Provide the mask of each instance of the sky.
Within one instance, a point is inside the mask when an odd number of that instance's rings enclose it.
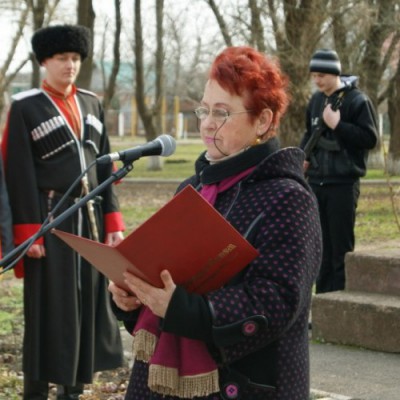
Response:
[[[165,0],[165,10],[171,13],[175,13],[174,17],[180,28],[184,30],[184,34],[188,41],[200,32],[202,36],[212,38],[217,29],[214,17],[208,7],[203,0]],[[101,37],[108,22],[112,30],[114,14],[114,0],[94,0],[93,4],[96,15],[96,19],[95,34],[97,35],[95,41],[95,53],[99,51],[99,47],[102,41]],[[2,47],[0,54],[0,66],[2,66],[11,47],[11,41],[17,29],[17,23],[20,11],[12,12],[0,12],[0,31]],[[125,46],[129,46],[129,40],[132,36],[133,0],[121,0],[121,4],[123,23],[122,40],[125,40]],[[58,19],[53,23],[75,23],[76,17],[75,18],[76,1],[66,0],[60,0]],[[26,26],[24,30],[24,36],[18,45],[14,52],[13,60],[13,68],[26,57],[30,50],[30,40],[32,33],[30,26]],[[144,30],[153,25],[154,18],[154,1],[146,0],[142,1],[143,15],[143,22]],[[112,44],[112,39],[106,42],[109,46],[108,54],[112,54],[111,48]],[[29,62],[24,70],[30,70]],[[124,55],[124,49],[120,52]],[[221,0],[220,2],[229,1],[227,0]]]

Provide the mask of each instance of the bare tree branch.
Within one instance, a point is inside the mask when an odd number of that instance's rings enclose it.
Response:
[[[164,34],[163,23],[164,0],[156,0],[156,37],[157,47],[155,56],[156,72],[156,79],[155,98],[154,113],[156,116],[156,128],[158,132],[162,132],[162,126],[161,105],[163,100],[164,94],[164,72],[163,68],[164,64],[164,53],[163,38]]]
[[[257,0],[249,0],[248,4],[251,16],[251,43],[254,44],[257,49],[262,52],[266,52],[266,48],[264,38],[264,31],[263,26],[261,20],[261,14],[260,9],[257,3]]]
[[[77,23],[88,28],[91,33],[93,39],[94,37],[94,25],[96,16],[94,11],[93,6],[92,0],[79,0],[77,8]],[[76,82],[77,86],[85,88],[90,88],[93,68],[93,44],[90,49],[87,57],[82,64],[80,72]]]
[[[5,86],[1,83],[4,80],[7,73],[13,60],[16,48],[23,34],[24,29],[26,25],[27,20],[30,10],[27,6],[22,12],[19,19],[17,32],[15,34],[12,41],[9,52],[0,71],[0,86]]]
[[[21,70],[30,60],[32,58],[29,56],[27,56],[24,60],[20,61],[18,65],[15,68],[12,73],[10,73],[5,76],[4,77],[1,86],[2,89],[0,89],[1,90],[8,88],[8,87]]]
[[[138,112],[143,123],[147,141],[153,140],[156,136],[156,129],[153,123],[153,119],[152,110],[148,108],[146,104],[145,93],[144,61],[143,48],[144,43],[143,40],[142,26],[141,9],[141,0],[134,0],[134,31],[135,43],[134,47],[135,57],[136,85],[136,101],[138,109]]]
[[[107,110],[114,95],[116,84],[117,76],[119,71],[120,65],[120,41],[122,21],[121,14],[121,0],[114,0],[115,14],[115,32],[114,36],[113,57],[113,63],[111,73],[105,93],[103,103],[105,110]]]
[[[47,0],[39,0],[36,2],[32,0],[28,0],[32,12],[33,28],[33,32],[43,27],[44,23]],[[31,60],[32,66],[31,87],[40,87],[40,67],[36,60],[32,54]]]
[[[222,35],[224,39],[226,46],[232,46],[232,39],[228,32],[227,24],[226,23],[221,13],[220,12],[218,7],[214,0],[205,0],[209,5],[215,16]]]

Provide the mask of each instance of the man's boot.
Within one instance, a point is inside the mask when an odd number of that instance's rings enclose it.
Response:
[[[77,383],[75,386],[57,385],[57,400],[78,400],[80,395],[83,394],[84,386],[83,384]]]
[[[48,382],[40,381],[33,381],[26,377],[24,377],[24,389],[23,400],[47,400],[48,398]]]

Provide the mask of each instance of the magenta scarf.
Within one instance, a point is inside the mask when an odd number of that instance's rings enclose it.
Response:
[[[218,367],[208,351],[206,344],[202,341],[191,339],[160,331],[159,326],[159,317],[155,316],[148,307],[142,307],[134,332],[133,350],[135,355],[135,359],[148,363],[149,367],[148,385],[151,391],[161,394],[183,398],[204,397],[220,391],[219,386]],[[211,204],[214,205],[218,194],[230,188],[253,171],[255,167],[251,167],[232,177],[227,178],[216,184],[204,185],[200,191],[201,195]]]

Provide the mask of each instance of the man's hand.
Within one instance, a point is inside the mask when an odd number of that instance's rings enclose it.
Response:
[[[45,257],[46,255],[45,249],[43,245],[35,244],[33,244],[26,253],[28,257],[40,259],[39,258]]]
[[[109,245],[110,246],[116,246],[122,241],[124,237],[122,232],[120,231],[116,232],[108,233],[106,236],[105,244]]]
[[[332,110],[331,105],[332,104],[328,104],[325,108],[323,112],[323,119],[325,123],[330,129],[334,130],[338,124],[340,120],[340,112],[339,110],[335,111]]]

